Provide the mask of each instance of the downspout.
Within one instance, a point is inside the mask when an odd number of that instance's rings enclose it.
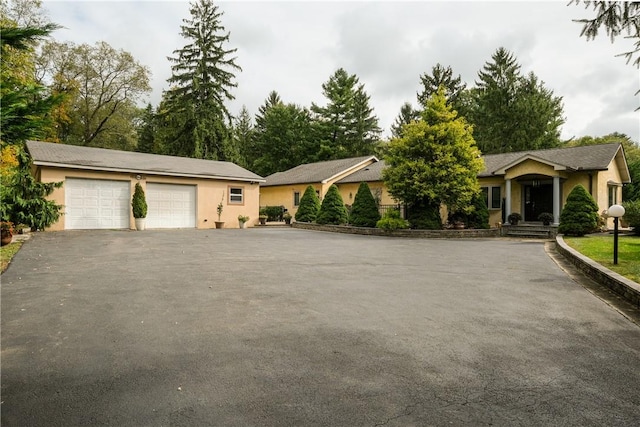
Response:
[[[593,198],[593,172],[589,172],[588,174],[589,178],[589,193]]]

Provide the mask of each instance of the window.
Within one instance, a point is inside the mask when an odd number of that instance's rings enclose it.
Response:
[[[488,209],[501,209],[502,200],[501,195],[501,186],[488,186],[486,187],[481,187],[481,188],[485,202],[487,205]]]
[[[298,191],[294,191],[293,196],[294,202],[294,206],[299,206],[300,204],[300,192]]]
[[[243,187],[229,187],[229,204],[242,204],[244,203],[243,194]]]
[[[608,204],[607,208],[615,204],[617,204],[618,199],[617,198],[617,186],[612,185],[608,185],[608,200],[609,204]]]

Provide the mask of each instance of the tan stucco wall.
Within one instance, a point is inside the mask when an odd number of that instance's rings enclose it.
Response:
[[[294,192],[299,192],[301,199],[309,184],[297,184],[293,185],[260,187],[259,206],[284,206],[292,216],[297,212],[297,208],[294,204]],[[319,183],[314,183],[313,186],[317,191],[322,189],[322,185]],[[322,196],[324,193],[320,192]]]
[[[501,197],[504,198],[505,196],[505,185],[503,177],[483,177],[478,179],[479,185],[481,187],[494,187],[498,186],[501,187]],[[498,227],[502,221],[502,208],[498,209],[489,209],[489,223],[490,227]],[[513,193],[514,186],[512,181],[512,200],[514,200]]]
[[[380,204],[385,205],[395,205],[397,203],[388,192],[382,181],[373,181],[367,183],[374,197],[378,191],[380,195]],[[354,201],[360,185],[360,183],[346,183],[344,184],[337,184],[340,193],[343,200],[346,205],[352,205]]]
[[[239,228],[238,215],[242,214],[251,218],[246,226],[253,226],[258,222],[259,202],[259,185],[246,182],[215,180],[147,175],[142,175],[140,182],[144,190],[147,183],[159,183],[196,186],[196,209],[197,213],[196,224],[197,228],[215,228],[214,222],[218,220],[216,209],[224,195],[224,207],[221,219],[225,224],[225,228]],[[133,195],[135,184],[137,180],[135,174],[111,172],[104,172],[45,167],[41,167],[36,172],[42,182],[58,182],[70,178],[99,179],[125,181],[130,182],[130,194]],[[240,205],[229,203],[229,186],[244,188],[244,203]],[[60,188],[55,190],[49,198],[59,204],[64,205],[65,201],[65,190],[64,185]],[[59,221],[51,226],[48,230],[55,231],[65,230],[65,218],[63,214]],[[134,230],[135,226],[134,218],[131,212],[130,217],[130,228]]]

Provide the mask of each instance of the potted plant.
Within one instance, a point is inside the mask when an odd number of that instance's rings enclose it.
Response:
[[[261,208],[259,211],[259,221],[260,225],[266,225],[266,222],[268,218],[267,212],[266,208]]]
[[[522,217],[519,213],[515,212],[514,212],[507,216],[508,222],[512,225],[516,226],[521,219],[522,221]]]
[[[250,219],[249,216],[239,215],[238,218],[240,228],[243,229],[245,228],[246,224],[249,220]]]
[[[551,222],[554,219],[552,214],[547,212],[543,212],[545,213],[541,213],[538,217],[538,220],[543,222],[543,225],[548,226],[549,226]]]
[[[132,200],[132,207],[133,215],[135,219],[135,223],[136,229],[140,231],[145,230],[146,222],[146,218],[148,206],[147,205],[144,191],[142,187],[138,181],[135,186],[134,194]]]
[[[218,221],[215,221],[215,228],[218,229],[222,229],[224,226],[224,222],[221,221],[221,216],[223,211],[224,191],[220,202],[217,206],[217,211]]]
[[[1,229],[1,233],[0,240],[1,246],[4,246],[11,243],[13,238],[13,223],[12,223],[8,221],[2,221],[0,224]]]
[[[291,224],[292,216],[289,212],[285,212],[283,215],[283,219],[286,224]]]

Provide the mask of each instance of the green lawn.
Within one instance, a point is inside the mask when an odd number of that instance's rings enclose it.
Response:
[[[600,234],[596,235],[589,235],[582,237],[569,237],[563,236],[564,241],[571,247],[588,257],[609,269],[633,281],[640,283],[640,236],[623,235],[619,235],[618,260],[618,265],[613,265],[613,248],[614,236],[611,234]]]
[[[4,246],[0,247],[0,257],[1,265],[0,272],[4,272],[8,267],[13,257],[19,250],[23,242],[17,241],[19,242],[14,242]]]

